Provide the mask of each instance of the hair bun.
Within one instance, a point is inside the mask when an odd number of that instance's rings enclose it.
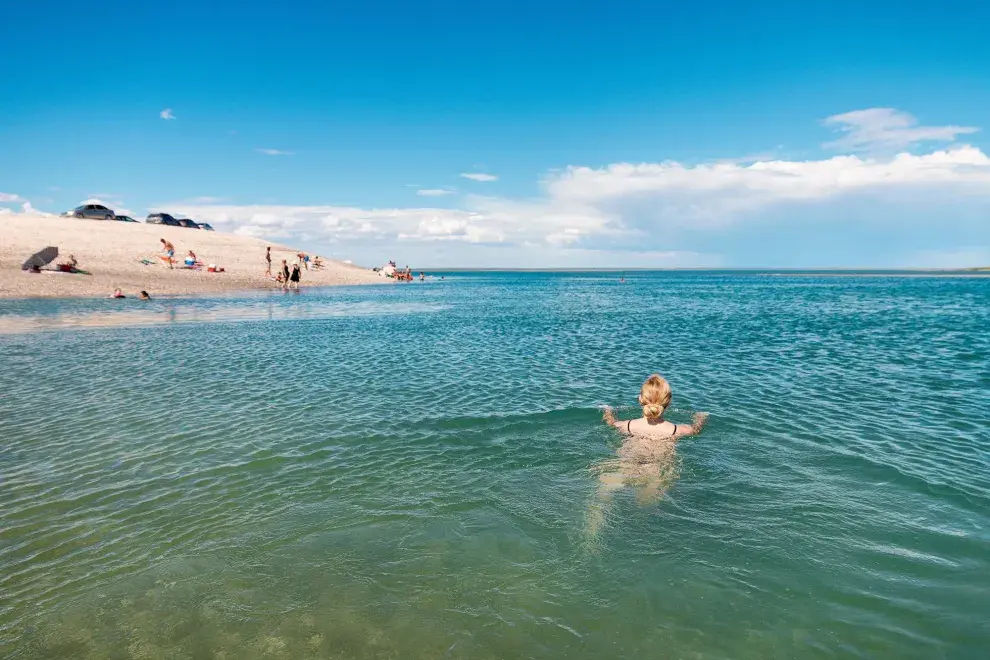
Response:
[[[643,406],[643,410],[644,414],[647,418],[659,418],[663,412],[663,408],[659,405],[655,404],[648,404]]]

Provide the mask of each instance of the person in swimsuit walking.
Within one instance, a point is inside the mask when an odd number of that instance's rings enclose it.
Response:
[[[283,290],[288,288],[290,272],[288,267],[287,260],[283,259],[281,267],[282,282],[282,286]]]
[[[270,277],[272,276],[271,267],[271,248],[270,246],[266,248],[266,256],[265,254],[266,265],[265,276]]]
[[[635,485],[637,500],[643,504],[657,501],[675,481],[678,475],[675,447],[678,439],[700,433],[708,418],[708,413],[694,413],[692,424],[678,424],[664,419],[664,414],[671,402],[672,392],[669,383],[658,374],[653,374],[642,385],[638,400],[643,412],[642,418],[619,421],[610,408],[605,408],[603,420],[626,436],[617,453],[617,458],[603,461],[594,467],[600,481],[597,496],[589,508],[587,531],[590,538],[594,538],[606,521],[608,505],[615,491],[627,485]]]
[[[292,268],[291,273],[289,279],[289,288],[293,288],[298,290],[301,276],[301,270],[299,264],[294,264]]]
[[[163,238],[159,240],[163,246],[164,259],[165,259],[170,269],[174,268],[173,264],[175,251],[174,245],[170,242]]]

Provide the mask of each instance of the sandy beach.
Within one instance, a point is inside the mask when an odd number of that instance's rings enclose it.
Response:
[[[146,289],[151,295],[193,294],[280,287],[274,280],[264,276],[266,246],[272,246],[273,273],[285,258],[292,264],[300,250],[253,238],[224,233],[148,224],[76,219],[72,218],[0,215],[0,298],[55,297],[104,297],[119,287],[128,297]],[[303,271],[301,286],[326,286],[382,283],[386,280],[371,270],[322,258],[324,269]],[[71,254],[78,260],[78,268],[92,274],[43,271],[39,274],[21,271],[21,265],[30,255],[47,246],[59,247],[59,261]],[[216,264],[226,269],[222,274],[176,267],[173,271],[160,261],[161,237],[171,242],[176,248],[175,258],[180,264],[189,249],[205,264]],[[150,260],[154,264],[148,265],[141,260]]]

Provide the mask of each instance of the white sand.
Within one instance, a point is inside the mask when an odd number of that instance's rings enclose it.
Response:
[[[0,298],[53,297],[104,297],[118,287],[129,297],[145,289],[150,295],[211,293],[222,291],[281,287],[273,280],[265,277],[265,246],[272,246],[272,271],[277,274],[282,258],[293,264],[299,251],[262,240],[225,233],[138,223],[13,215],[0,215]],[[302,271],[302,286],[321,286],[380,283],[387,281],[371,270],[324,259],[325,269]],[[60,255],[54,264],[71,254],[78,260],[78,267],[92,275],[44,271],[38,274],[21,271],[21,265],[29,256],[47,246],[58,246]],[[217,274],[178,268],[171,270],[160,262],[161,238],[171,241],[176,250],[175,258],[180,265],[190,248],[204,264],[215,263],[227,272]],[[153,260],[155,265],[143,265],[141,259]]]

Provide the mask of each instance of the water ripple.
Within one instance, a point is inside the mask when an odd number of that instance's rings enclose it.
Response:
[[[0,655],[13,658],[654,657],[659,647],[672,657],[982,657],[990,596],[975,577],[990,571],[990,303],[990,279],[792,277],[632,273],[623,287],[606,275],[461,275],[428,285],[305,292],[301,295],[153,301],[156,307],[111,307],[111,301],[0,301],[0,327],[18,330],[1,336],[0,459]],[[675,390],[672,418],[680,423],[700,408],[714,413],[704,435],[680,443],[677,481],[659,502],[643,504],[622,491],[605,507],[601,532],[590,545],[583,531],[597,494],[593,466],[613,455],[618,439],[600,424],[599,405],[610,404],[632,416],[638,384],[652,370],[666,374]]]

